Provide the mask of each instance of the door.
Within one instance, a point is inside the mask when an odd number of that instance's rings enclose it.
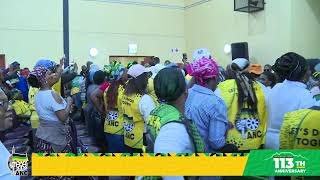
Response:
[[[4,54],[0,54],[0,68],[5,68],[5,63],[6,65],[5,59],[5,55]]]

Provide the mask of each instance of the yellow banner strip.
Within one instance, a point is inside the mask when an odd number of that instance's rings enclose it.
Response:
[[[37,154],[32,154],[32,175],[35,176],[242,176],[249,156],[234,156],[234,154],[224,154],[224,156],[215,156],[217,155],[209,156],[204,154],[200,154],[189,156],[178,156],[175,154],[170,154],[170,156],[157,156],[146,154],[141,154],[138,156],[123,156],[119,154],[109,157],[91,154],[74,157],[69,157],[64,154],[55,154],[59,156],[40,156]]]

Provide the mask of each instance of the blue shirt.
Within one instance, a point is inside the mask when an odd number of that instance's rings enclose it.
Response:
[[[205,144],[205,152],[214,152],[220,149],[225,145],[225,141],[226,137],[225,137],[228,127],[227,108],[224,101],[220,98],[215,95],[213,91],[207,88],[198,85],[194,85],[188,92],[188,98],[186,104],[186,117],[194,121]]]
[[[27,81],[24,77],[20,76],[19,78],[19,82],[16,84],[16,88],[21,91],[21,92],[23,96],[23,100],[28,103],[28,93],[29,89]]]

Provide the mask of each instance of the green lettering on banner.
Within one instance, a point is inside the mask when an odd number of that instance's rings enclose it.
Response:
[[[320,176],[320,150],[282,150],[278,151],[270,150],[254,150],[250,152],[249,158],[246,165],[245,170],[243,175],[246,176]],[[302,144],[307,143],[318,143],[311,140],[305,139],[301,139],[298,141]]]

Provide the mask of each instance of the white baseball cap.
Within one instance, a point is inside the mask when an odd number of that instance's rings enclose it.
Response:
[[[165,68],[165,66],[161,64],[158,64],[154,66],[153,67],[151,70],[152,74],[152,78],[156,78],[155,77],[159,72],[161,70]]]
[[[129,68],[128,72],[128,76],[129,75],[134,78],[136,78],[144,73],[149,72],[150,72],[149,70],[140,64],[136,64]]]
[[[198,61],[200,59],[205,58],[209,59],[213,57],[212,56],[208,49],[204,48],[199,48],[201,49],[197,49],[193,54],[193,62]]]

